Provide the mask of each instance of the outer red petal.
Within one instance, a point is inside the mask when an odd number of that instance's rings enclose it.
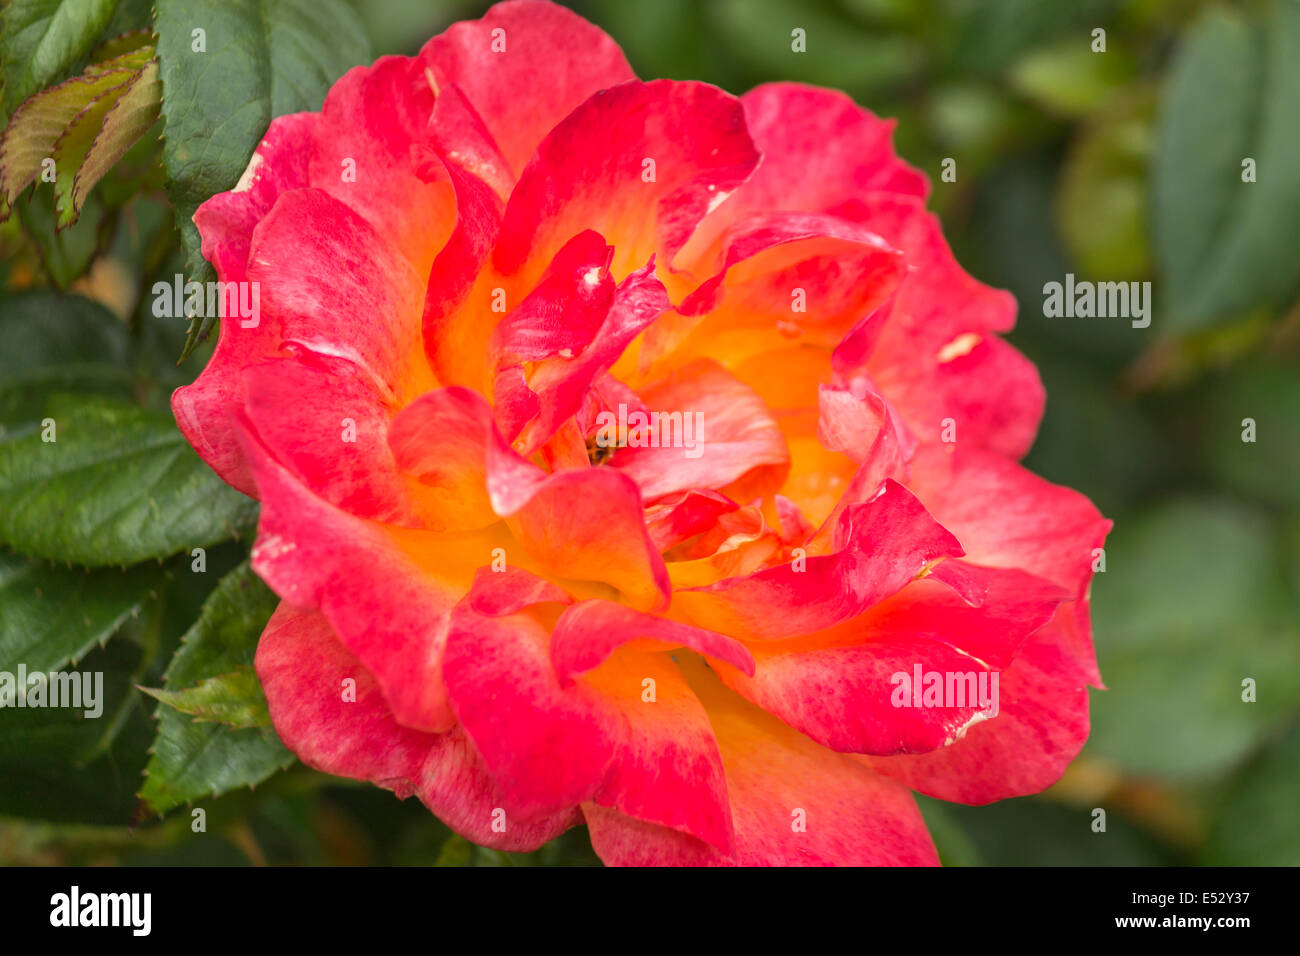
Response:
[[[453,722],[439,670],[449,614],[458,596],[455,586],[431,576],[400,548],[394,532],[382,525],[351,516],[315,496],[250,438],[245,442],[262,506],[258,538],[252,553],[253,568],[282,598],[303,609],[319,609],[341,641],[374,675],[397,719],[405,726],[423,730],[446,730]]]
[[[1069,607],[1062,607],[1054,621],[1028,640],[1000,679],[1000,713],[996,719],[971,727],[963,737],[948,747],[923,754],[864,758],[872,767],[921,792],[950,801],[977,805],[1040,792],[1055,783],[1083,746],[1089,734],[1088,669],[1080,665],[1075,643],[1067,633],[1072,626]]]
[[[1034,440],[1046,397],[1036,369],[1025,357],[995,336],[1014,326],[1016,303],[1010,293],[981,284],[958,265],[945,241],[937,218],[926,211],[919,200],[901,196],[875,195],[862,198],[848,214],[904,251],[911,270],[894,295],[864,367],[912,429],[922,440],[939,441],[948,417],[956,423],[958,441],[983,446],[1014,458],[1022,457]]]
[[[308,186],[308,164],[317,115],[299,112],[274,119],[235,190],[210,197],[193,216],[201,235],[203,255],[212,262],[221,281],[231,283],[246,281],[249,252],[255,227],[269,213],[280,193]],[[220,322],[218,343],[207,366],[194,383],[173,393],[172,407],[180,429],[204,460],[228,483],[250,495],[254,489],[229,418],[230,411],[239,404],[239,370],[276,351],[280,341],[271,323],[246,330],[236,320]]]
[[[293,472],[296,478],[324,500],[362,518],[416,527],[421,521],[418,488],[400,471],[388,444],[389,423],[393,413],[391,400],[366,372],[347,360],[298,349],[298,355],[268,361],[244,370],[245,412],[262,445]]]
[[[311,184],[348,206],[379,232],[389,237],[421,277],[427,276],[429,265],[450,234],[455,223],[453,188],[444,175],[433,180],[418,175],[412,145],[430,140],[429,120],[434,108],[434,92],[418,58],[385,55],[370,66],[355,67],[336,82],[325,99],[318,121],[310,167]]]
[[[581,682],[562,688],[550,665],[545,628],[525,614],[487,619],[462,606],[454,615],[443,664],[443,675],[455,714],[479,752],[502,794],[509,812],[524,820],[561,812],[593,797],[603,783],[622,733],[621,723],[596,691]]]
[[[437,83],[455,83],[473,105],[516,175],[521,171],[543,138],[565,117],[595,92],[636,78],[618,45],[598,28],[562,6],[530,0],[510,0],[494,5],[481,20],[459,22],[427,43],[419,59],[433,70]]]
[[[282,339],[314,351],[347,359],[369,374],[394,397],[407,401],[431,385],[428,369],[418,349],[425,282],[386,233],[378,231],[348,207],[318,189],[304,189],[283,194],[255,232],[248,277],[259,283],[263,318],[277,328]]]
[[[668,654],[621,651],[583,677],[621,717],[626,725],[606,782],[593,798],[595,803],[657,826],[672,828],[690,842],[702,841],[727,854],[732,850],[731,812],[722,762],[706,711]]]
[[[541,143],[509,199],[494,262],[503,274],[523,273],[536,278],[568,239],[587,228],[617,239],[612,272],[620,279],[658,254],[667,265],[707,212],[742,182],[760,159],[750,140],[739,101],[719,89],[703,84],[662,80],[649,83],[629,83],[597,93],[555,127]]]
[[[971,563],[1000,567],[1021,568],[1064,587],[1074,599],[1074,624],[1068,631],[1078,660],[1089,674],[1088,682],[1100,687],[1085,597],[1093,574],[1094,549],[1100,548],[1111,525],[1083,494],[1037,477],[1012,461],[991,452],[958,445],[921,448],[913,459],[910,486],[938,519],[959,538]]]
[[[1065,593],[1054,585],[1021,572],[977,570],[986,577],[985,592],[974,607],[945,585],[933,580],[919,580],[816,643],[810,641],[791,646],[755,646],[757,669],[752,678],[721,669],[718,673],[727,684],[769,712],[835,751],[872,754],[921,753],[952,744],[975,723],[988,718],[989,702],[977,698],[980,675],[999,674],[999,685],[993,689],[990,676],[983,677],[985,691],[997,691],[997,705],[1007,698],[1000,676],[1026,638],[1050,619]],[[974,675],[976,682],[962,705],[914,706],[910,694],[896,707],[900,686],[893,677],[900,672],[912,680],[919,666],[921,674]]]
[[[789,83],[772,83],[756,87],[742,97],[749,129],[764,157],[764,163],[736,198],[738,209],[759,211],[788,210],[836,213],[845,202],[879,191],[914,196],[922,200],[929,194],[926,176],[897,157],[892,146],[893,120],[881,120],[840,92]]]
[[[727,855],[688,835],[592,805],[583,806],[594,849],[608,865],[936,865],[939,859],[909,790],[871,771],[855,758],[825,749],[722,687],[713,676],[693,669],[689,673],[692,686],[706,707],[723,759],[735,833],[735,853]]]
[[[458,728],[443,734],[429,734],[402,725],[394,719],[372,676],[335,638],[323,616],[280,605],[260,639],[255,663],[277,734],[306,764],[327,773],[370,781],[394,791],[402,799],[414,792],[442,821],[477,844],[508,851],[532,851],[579,821],[577,812],[563,812],[525,822],[499,816],[504,801],[484,768],[477,752]],[[355,699],[345,693],[344,680],[355,681]]]

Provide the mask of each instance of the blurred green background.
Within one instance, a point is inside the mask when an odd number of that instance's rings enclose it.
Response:
[[[935,208],[960,261],[975,275],[1018,296],[1021,319],[1010,339],[1037,363],[1048,390],[1047,413],[1027,466],[1089,495],[1116,524],[1093,588],[1096,645],[1107,692],[1093,692],[1093,736],[1060,785],[1041,795],[977,809],[921,801],[945,862],[952,864],[1300,864],[1300,156],[1300,9],[1294,0],[1234,4],[1163,0],[589,0],[569,4],[621,42],[639,76],[703,79],[738,93],[767,80],[794,80],[840,88],[880,115],[898,117],[898,151],[931,176]],[[208,832],[193,835],[186,812],[129,827],[141,763],[114,744],[80,772],[84,800],[52,778],[44,821],[0,802],[0,862],[505,864],[594,864],[582,829],[528,856],[482,850],[452,836],[415,801],[293,768],[259,787],[206,801]],[[166,205],[138,200],[130,228],[80,248],[68,232],[29,269],[10,229],[6,283],[41,285],[66,263],[84,257],[79,290],[106,303],[135,301],[119,289],[124,276],[175,273],[179,257]],[[1052,319],[1042,316],[1043,285],[1073,272],[1078,279],[1152,281],[1152,326],[1135,330],[1123,319]],[[356,0],[376,53],[411,52],[453,20],[480,15],[487,3],[431,0]],[[134,388],[139,402],[163,406],[170,389],[196,375],[208,350],[172,369],[183,331],[141,310]],[[216,574],[172,588],[164,608],[126,626],[136,644],[176,642]],[[122,718],[120,732],[148,742],[150,723],[144,706]],[[235,566],[243,551],[231,544],[209,557],[216,571]],[[0,738],[0,762],[12,772],[22,761]],[[940,182],[941,162],[956,159],[956,182]],[[794,28],[806,30],[807,53],[790,50]],[[1242,159],[1255,159],[1256,182],[1242,182]],[[1094,807],[1107,810],[1106,832],[1093,832]],[[1246,678],[1256,681],[1256,701],[1241,700]],[[1255,422],[1256,441],[1241,440],[1246,418]],[[1105,31],[1105,53],[1092,51],[1098,27]]]

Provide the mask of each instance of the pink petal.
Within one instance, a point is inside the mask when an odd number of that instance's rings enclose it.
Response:
[[[1040,792],[1055,783],[1082,748],[1089,734],[1087,671],[1080,667],[1074,641],[1066,632],[1072,617],[1070,608],[1064,605],[1054,620],[1027,641],[1000,679],[1000,713],[996,719],[974,726],[951,746],[925,754],[866,758],[871,766],[916,790],[941,799],[968,804],[981,804]]]
[[[636,78],[619,47],[603,31],[561,6],[527,0],[511,0],[493,5],[481,20],[458,22],[424,46],[419,59],[432,69],[440,86],[454,82],[477,111],[515,174],[520,172],[546,134],[593,93]]]
[[[487,354],[483,316],[490,309],[491,283],[475,284],[497,238],[503,207],[502,202],[487,184],[453,164],[446,164],[430,149],[418,167],[435,175],[446,175],[455,191],[457,217],[454,231],[434,261],[429,274],[422,322],[425,351],[438,380],[445,385],[467,385],[481,389],[487,382]]]
[[[873,499],[846,509],[837,529],[836,553],[805,558],[802,571],[795,562],[706,587],[676,591],[673,605],[699,626],[740,637],[771,640],[820,631],[855,616],[907,584],[935,559],[962,554],[956,539],[941,526],[909,491],[889,480]]]
[[[707,236],[697,237],[679,257],[691,263],[690,269],[712,277],[681,298],[677,311],[668,313],[646,332],[639,357],[639,370],[643,377],[654,377],[693,358],[712,357],[730,368],[769,352],[786,350],[796,345],[830,349],[895,290],[907,267],[902,253],[869,229],[832,216],[791,213],[769,213],[742,220],[711,243]],[[669,277],[671,288],[681,291],[682,280]]]
[[[353,68],[335,83],[326,98],[318,119],[310,168],[311,184],[350,208],[393,242],[420,276],[426,276],[433,258],[446,242],[454,226],[454,192],[445,175],[431,182],[418,176],[411,145],[429,141],[428,122],[434,108],[434,92],[418,58],[385,55],[371,65]]]
[[[285,600],[304,610],[319,610],[344,646],[373,674],[398,722],[418,730],[447,730],[453,722],[439,670],[450,610],[459,596],[453,583],[434,578],[401,549],[393,531],[386,526],[354,517],[316,497],[248,435],[244,445],[262,503],[258,537],[252,552],[253,569]]]
[[[875,195],[861,199],[847,214],[904,251],[911,270],[896,292],[864,367],[919,437],[928,441],[940,441],[946,418],[956,422],[958,441],[985,446],[1014,458],[1022,457],[1032,443],[1042,414],[1045,393],[1033,364],[995,335],[1013,327],[1017,303],[1009,293],[983,285],[965,272],[952,256],[936,218],[918,200],[899,196]]]
[[[667,295],[655,275],[653,261],[627,277],[618,287],[598,331],[588,345],[575,357],[561,356],[537,363],[524,388],[536,397],[536,412],[519,431],[516,443],[524,454],[530,454],[552,436],[565,421],[580,411],[590,389],[617,360],[629,343],[668,306]],[[524,408],[532,404],[525,399],[521,403]],[[516,393],[511,399],[518,402],[520,398]]]
[[[479,614],[491,617],[509,616],[535,604],[546,602],[570,603],[573,599],[559,586],[522,568],[507,567],[499,571],[485,565],[477,570],[469,597],[470,607]]]
[[[431,384],[428,369],[418,350],[424,281],[385,233],[378,232],[346,206],[316,188],[283,193],[270,213],[255,230],[248,275],[260,285],[261,320],[277,330],[281,339],[311,351],[348,360],[374,378],[377,387],[398,399],[408,399]]]
[[[425,526],[432,530],[455,531],[484,527],[498,521],[488,494],[486,444],[493,428],[490,410],[481,395],[464,388],[454,387],[427,392],[402,410],[393,420],[388,438],[397,467],[417,479],[425,491]]]
[[[604,782],[620,736],[620,724],[597,692],[581,682],[562,688],[550,666],[545,629],[524,614],[498,618],[481,617],[463,606],[453,617],[443,664],[443,675],[455,714],[478,751],[503,797],[507,811],[523,820],[560,813],[594,796]]]
[[[727,855],[688,835],[589,804],[583,806],[594,849],[608,865],[938,865],[937,853],[909,791],[851,757],[829,751],[721,687],[714,677],[695,668],[688,672],[692,686],[706,708],[722,756],[735,834],[735,852]]]
[[[307,163],[317,117],[307,112],[282,116],[273,120],[235,191],[216,194],[199,207],[193,218],[202,238],[202,254],[215,266],[219,280],[229,283],[246,282],[249,253],[254,228],[269,213],[280,193],[308,185]],[[228,483],[250,495],[254,485],[244,463],[228,412],[239,404],[239,369],[275,352],[280,342],[272,322],[247,330],[234,321],[221,321],[217,346],[205,369],[191,385],[177,389],[172,398],[172,409],[182,432],[204,460]]]
[[[578,822],[577,813],[565,812],[524,822],[501,816],[502,798],[484,769],[480,757],[458,727],[443,734],[430,734],[403,726],[394,719],[371,674],[337,641],[321,614],[299,611],[282,602],[259,641],[255,663],[278,737],[309,766],[330,774],[375,782],[404,798],[414,793],[448,826],[477,844],[507,851],[532,851]],[[347,679],[354,682],[354,694],[345,694]]]
[[[545,479],[511,521],[511,527],[529,555],[557,576],[609,584],[618,589],[629,605],[640,610],[654,610],[667,606],[669,585],[666,567],[646,532],[640,495],[631,480],[607,468],[559,472]]]
[[[748,127],[764,158],[761,167],[737,196],[735,214],[750,210],[765,212],[777,209],[835,213],[844,202],[878,191],[908,195],[924,200],[929,190],[925,175],[896,157],[891,140],[896,121],[880,119],[839,91],[815,88],[791,83],[772,83],[759,86],[742,96]]]
[[[647,501],[685,490],[720,490],[759,468],[766,470],[772,488],[779,487],[790,460],[782,432],[761,399],[735,377],[710,360],[700,360],[641,392],[641,399],[660,425],[636,432],[626,427],[628,447],[616,449],[610,465],[635,480]],[[618,415],[611,412],[605,421],[617,421]]]
[[[1099,686],[1085,598],[1091,580],[1095,549],[1100,548],[1111,525],[1082,493],[1042,480],[1014,462],[991,452],[959,445],[949,455],[943,448],[923,447],[913,459],[911,487],[941,523],[960,539],[971,563],[996,567],[1021,568],[1065,588],[1075,600],[1076,627],[1070,629],[1079,661],[1088,669],[1090,683]]]
[[[725,683],[770,713],[837,752],[881,754],[922,753],[953,743],[1005,698],[999,673],[1010,664],[1019,646],[1051,617],[1064,596],[1061,588],[1019,571],[973,570],[985,579],[980,606],[971,606],[953,589],[935,579],[916,581],[859,617],[806,644],[756,648],[757,671],[751,679],[727,670],[718,671]],[[953,690],[964,697],[925,702],[920,695],[928,674],[937,674],[946,686],[951,675],[971,675],[974,682],[957,684],[962,677],[952,676]],[[998,674],[999,685],[993,685],[991,675]]]
[[[746,674],[753,675],[754,659],[745,646],[725,635],[636,611],[614,602],[598,599],[580,602],[568,608],[560,615],[551,637],[551,660],[562,686],[571,683],[574,677],[600,665],[617,649],[631,642],[649,641],[677,647],[687,647],[707,657],[727,662]]]
[[[625,728],[606,782],[593,798],[595,803],[654,825],[675,829],[690,841],[700,840],[727,854],[732,848],[731,813],[722,763],[707,714],[669,655],[658,653],[638,653],[625,649],[606,660],[600,667],[581,678],[601,693],[606,705],[619,715]]]
[[[662,553],[713,526],[721,515],[736,510],[736,503],[717,493],[705,491],[688,491],[678,495],[668,496],[647,508],[645,513],[647,529],[655,549]]]
[[[387,398],[376,390],[375,382],[348,361],[305,351],[295,357],[272,360],[244,371],[245,412],[261,444],[294,474],[295,478],[327,502],[359,517],[409,527],[424,527],[427,507],[420,499],[421,489],[400,472],[389,446],[389,425],[393,412]],[[303,403],[303,396],[312,396],[311,404]]]
[[[658,255],[668,264],[707,212],[746,178],[759,160],[747,133],[739,100],[707,84],[662,80],[649,83],[629,82],[595,94],[551,130],[522,174],[508,204],[494,261],[501,272],[507,275],[522,271],[535,277],[573,235],[590,228],[611,239],[616,248],[612,269],[619,279]]]
[[[486,184],[504,201],[513,189],[514,177],[494,138],[478,114],[459,88],[452,83],[440,87],[429,122],[429,138],[433,148],[445,161],[453,163]]]
[[[524,361],[535,362],[567,353],[571,356],[585,349],[597,335],[613,303],[616,284],[607,270],[612,250],[598,232],[586,230],[573,237],[558,253],[533,291],[500,322],[493,333],[493,348],[510,363]]]

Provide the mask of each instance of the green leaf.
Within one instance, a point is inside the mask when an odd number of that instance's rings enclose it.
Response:
[[[779,0],[721,0],[703,7],[707,18],[705,32],[726,42],[728,58],[746,64],[755,75],[847,88],[850,92],[869,91],[900,83],[915,75],[922,65],[921,53],[914,39],[897,33],[887,34],[867,30],[822,5],[806,5],[800,8],[798,19],[783,29],[772,28],[788,18],[787,5]],[[806,53],[793,52],[793,28],[804,29]]]
[[[1090,35],[1081,31],[1060,42],[1032,51],[1013,66],[1008,77],[1013,88],[1047,110],[1067,117],[1088,116],[1104,106],[1115,90],[1126,82],[1134,71],[1133,59],[1120,50],[1109,47],[1105,53],[1093,53]]]
[[[87,571],[60,567],[0,551],[0,671],[15,673],[20,663],[30,672],[55,670],[80,659],[94,647],[107,641],[126,620],[135,616],[161,583],[162,573],[156,566],[146,565],[125,570],[107,569]]]
[[[26,554],[87,565],[128,564],[211,545],[252,526],[256,503],[226,485],[192,451],[168,414],[81,399],[64,402],[51,413],[52,425],[0,444],[0,540]]]
[[[1300,866],[1300,816],[1295,812],[1297,796],[1300,792],[1300,727],[1292,727],[1289,732],[1273,743],[1239,774],[1215,814],[1203,864],[1215,866]]]
[[[1181,862],[1171,851],[1114,811],[1108,812],[1106,832],[1094,832],[1092,807],[1070,807],[1049,803],[1037,798],[1017,798],[979,807],[950,804],[943,804],[945,815],[961,827],[984,865],[993,866],[1161,866]]]
[[[256,785],[294,761],[269,726],[234,729],[219,723],[196,721],[169,706],[160,706],[157,713],[159,727],[140,797],[153,812],[162,814],[182,804],[239,787]],[[198,620],[185,636],[165,676],[164,691],[181,697],[187,705],[196,705],[195,684],[207,691],[230,687],[229,675],[242,671],[251,675],[257,641],[279,599],[244,564],[224,577],[204,605]],[[264,711],[265,700],[254,680],[235,689],[240,696],[233,702],[250,709],[258,699]],[[202,705],[210,712],[223,706],[214,692]]]
[[[130,375],[126,368],[126,325],[97,303],[76,295],[40,291],[24,293],[0,299],[4,319],[0,324],[0,438],[17,425],[40,420],[44,416],[50,394],[59,391],[91,391],[129,398]]]
[[[32,96],[22,103],[11,118],[0,144],[0,193],[11,205],[22,190],[42,176],[45,160],[54,159],[55,148],[61,136],[81,113],[110,91],[125,92],[126,85],[150,58],[150,49],[146,46],[93,66],[82,74]]]
[[[319,110],[330,86],[349,68],[372,59],[364,29],[353,10],[342,0],[157,0],[155,25],[163,95],[164,150],[168,192],[176,208],[177,222],[187,254],[187,275],[192,281],[207,282],[216,276],[202,257],[198,232],[191,219],[196,208],[213,194],[234,188],[273,118],[286,113]],[[194,317],[183,359],[209,331],[215,317]],[[202,30],[204,52],[196,52],[195,30]]]
[[[1228,487],[1277,506],[1300,506],[1300,442],[1296,438],[1300,412],[1300,366],[1294,363],[1258,362],[1236,368],[1230,376],[1207,383],[1200,401],[1206,412],[1206,425],[1201,431],[1205,462],[1211,474]],[[1243,441],[1247,418],[1254,422],[1254,441]]]
[[[53,156],[58,176],[54,185],[60,229],[75,222],[89,191],[157,120],[160,106],[160,86],[157,75],[157,63],[151,62],[120,86],[101,94],[75,117],[55,144]]]
[[[1300,2],[1277,0],[1268,19],[1257,27],[1244,22],[1238,14],[1213,6],[1201,17],[1177,55],[1165,95],[1152,174],[1157,251],[1173,300],[1165,325],[1179,331],[1198,329],[1290,294],[1300,278],[1300,263],[1293,254],[1293,231],[1300,214],[1300,108]],[[1243,160],[1255,160],[1257,182],[1243,182]]]
[[[239,728],[262,727],[271,726],[265,698],[254,670],[247,666],[224,674],[203,679],[192,687],[176,690],[140,688],[144,692],[174,709],[191,716],[197,721],[220,723]]]
[[[140,29],[132,29],[106,39],[92,51],[91,58],[92,62],[101,62],[113,59],[147,47],[152,51],[153,43],[153,33],[150,27]]]
[[[1092,695],[1092,732],[1086,753],[1132,772],[1169,778],[1202,779],[1233,764],[1297,710],[1300,693],[1300,631],[1283,572],[1280,542],[1270,521],[1261,513],[1223,499],[1180,498],[1118,523],[1106,547],[1106,572],[1097,574],[1092,587],[1094,633],[1102,676],[1109,690]],[[1243,680],[1254,679],[1257,700],[1243,701]]]
[[[995,72],[1033,48],[1065,35],[1075,35],[1084,45],[1089,43],[1091,29],[1109,18],[1119,0],[1074,0],[1068,3],[1055,3],[1038,0],[1001,0],[991,3],[968,0],[945,3],[940,9],[930,8],[928,29],[947,42],[938,54],[939,61],[947,71],[963,76]]]
[[[1073,144],[1064,165],[1058,207],[1062,235],[1082,274],[1105,281],[1128,281],[1149,277],[1147,166],[1152,147],[1151,98],[1137,95],[1098,115]]]
[[[119,0],[11,0],[3,9],[3,31],[0,35],[0,61],[3,65],[5,112],[11,112],[27,97],[65,74],[91,50],[113,17]]]
[[[91,194],[77,222],[62,230],[57,229],[57,217],[52,190],[42,188],[34,190],[30,196],[18,200],[15,207],[24,230],[38,254],[46,272],[57,287],[65,290],[78,278],[85,274],[105,239],[107,215],[99,197]]]
[[[96,705],[88,716],[86,707],[0,709],[0,778],[6,782],[0,789],[0,814],[79,823],[129,823],[138,804],[134,794],[144,767],[150,727],[139,697],[132,688],[150,657],[149,649],[119,638],[83,657],[75,672],[60,666],[62,673],[92,674],[92,691]]]

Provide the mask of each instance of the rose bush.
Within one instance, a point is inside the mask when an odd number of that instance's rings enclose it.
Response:
[[[386,57],[341,78],[319,111],[276,118],[238,186],[207,201],[194,217],[222,281],[259,283],[261,320],[252,329],[229,320],[200,379],[175,393],[172,406],[186,438],[226,481],[262,502],[253,566],[283,600],[258,644],[257,667],[277,733],[308,765],[413,795],[469,840],[505,850],[528,850],[583,822],[606,863],[927,864],[938,858],[910,791],[972,804],[1036,792],[1056,781],[1088,736],[1087,685],[1100,686],[1087,609],[1093,557],[1110,526],[1083,496],[1035,477],[1016,463],[1034,439],[1045,397],[1034,367],[998,336],[1014,324],[1015,301],[960,269],[926,207],[927,179],[894,155],[890,126],[836,92],[788,84],[765,85],[739,98],[702,83],[637,80],[614,41],[566,9],[537,0],[512,0],[431,40],[416,57]],[[898,707],[896,673],[999,675],[996,717],[975,700]]]

